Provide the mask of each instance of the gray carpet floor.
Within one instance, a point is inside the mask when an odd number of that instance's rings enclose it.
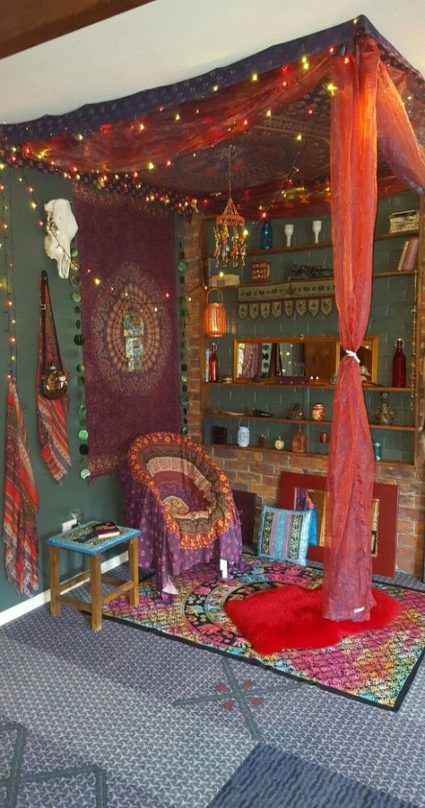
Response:
[[[255,749],[269,747],[376,790],[408,804],[425,807],[425,664],[421,666],[398,713],[384,711],[219,655],[106,620],[100,634],[90,632],[87,617],[64,606],[61,618],[53,619],[45,606],[0,629],[0,806],[30,808],[133,808],[206,808]],[[275,808],[275,801],[254,802],[262,808]],[[311,803],[303,801],[303,808],[319,805],[311,794]],[[398,576],[397,582],[412,585],[408,576]],[[340,803],[341,808],[352,808],[349,801]]]

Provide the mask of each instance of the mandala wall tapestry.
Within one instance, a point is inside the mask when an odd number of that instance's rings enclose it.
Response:
[[[174,214],[150,215],[136,201],[110,194],[107,199],[95,192],[79,189],[75,196],[75,209],[79,227],[78,242],[82,290],[81,310],[84,338],[83,348],[89,453],[88,466],[92,476],[110,473],[118,467],[134,437],[156,430],[180,431],[181,423],[179,406]]]

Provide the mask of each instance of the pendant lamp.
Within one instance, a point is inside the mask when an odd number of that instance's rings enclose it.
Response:
[[[223,296],[220,290],[216,289],[210,289],[207,294],[207,301],[204,313],[204,335],[211,337],[221,337],[226,333],[227,327],[227,321],[226,310],[223,303]],[[208,298],[211,292],[216,292],[218,296],[218,302],[210,302]]]

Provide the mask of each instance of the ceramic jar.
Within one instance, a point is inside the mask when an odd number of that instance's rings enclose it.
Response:
[[[311,415],[312,419],[316,421],[323,421],[325,418],[325,410],[324,405],[320,403],[315,403],[312,408]]]
[[[274,445],[275,449],[279,450],[283,450],[285,445],[283,440],[280,436],[275,440]]]
[[[237,434],[237,443],[239,447],[244,448],[249,447],[250,433],[249,425],[243,426],[242,423],[243,418],[240,420],[238,429]]]

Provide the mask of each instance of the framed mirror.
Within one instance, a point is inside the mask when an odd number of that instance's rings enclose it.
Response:
[[[265,383],[287,379],[329,383],[336,376],[343,353],[338,337],[334,336],[310,337],[249,338],[234,341],[234,380],[243,383],[264,381]],[[362,371],[367,381],[377,382],[378,354],[378,336],[367,336],[358,352],[362,367]]]

